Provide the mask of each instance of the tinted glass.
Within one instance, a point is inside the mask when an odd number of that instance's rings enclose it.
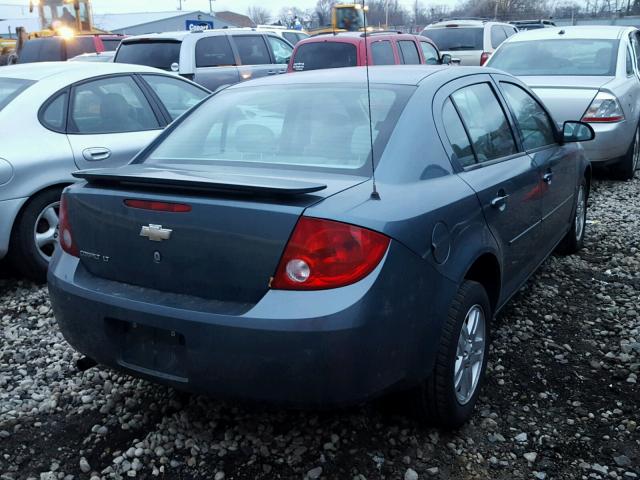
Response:
[[[121,39],[104,39],[103,37],[102,41],[104,46],[105,51],[116,51],[121,42]]]
[[[439,63],[439,55],[436,49],[430,43],[426,42],[419,42],[425,59],[425,63],[430,65],[434,65]]]
[[[5,107],[24,90],[36,82],[19,79],[7,78],[0,78],[0,111]]]
[[[155,129],[160,127],[159,123],[142,92],[131,77],[112,77],[81,84],[73,89],[71,110],[72,130],[76,133],[91,134],[110,133],[117,133]]]
[[[633,62],[630,50],[628,49],[627,48],[626,55],[626,72],[628,76],[632,75],[634,72],[633,66]]]
[[[508,103],[516,118],[520,130],[523,137],[523,144],[525,149],[529,150],[553,144],[555,143],[554,131],[551,121],[545,111],[531,95],[516,85],[508,83],[501,83],[502,89]]]
[[[279,38],[272,36],[266,36],[269,42],[273,52],[275,59],[275,64],[284,64],[288,63],[292,54],[293,49],[288,43],[284,41]]]
[[[196,67],[210,67],[235,65],[236,63],[227,35],[220,35],[203,38],[198,41],[196,45]]]
[[[298,48],[294,58],[293,69],[299,71],[357,66],[357,53],[355,45],[350,43],[336,42],[315,42],[303,44]]]
[[[449,28],[427,28],[421,34],[431,39],[436,45],[440,51],[483,50],[483,36],[484,32],[483,28],[478,28],[474,27],[466,28],[451,27]]]
[[[175,119],[206,97],[208,93],[201,89],[184,81],[158,75],[144,75],[145,81],[149,84],[161,101],[173,119]]]
[[[18,63],[28,63],[52,61],[61,61],[65,60],[64,56],[63,41],[59,38],[40,38],[30,40],[25,43],[19,58]]]
[[[504,30],[501,26],[491,26],[491,43],[493,48],[497,48],[506,38],[506,34]]]
[[[456,158],[463,167],[469,166],[475,163],[475,157],[468,137],[460,118],[451,101],[447,99],[444,105],[442,113],[442,119],[448,139],[453,150]]]
[[[293,165],[314,168],[326,168],[370,171],[370,145],[367,88],[362,86],[320,85],[307,86],[293,84],[285,89],[279,86],[264,86],[226,90],[215,96],[188,116],[150,155],[145,162],[176,164],[220,162],[235,164],[240,162],[287,166]],[[399,116],[414,87],[373,85],[371,91],[372,122],[376,152],[381,155]]]
[[[593,39],[581,39],[559,40],[520,41],[509,42],[500,48],[490,59],[487,66],[503,70],[517,76],[549,76],[558,75],[613,76],[615,72],[619,40]]]
[[[487,83],[482,83],[463,88],[455,92],[452,97],[468,130],[474,150],[477,156],[478,162],[488,161],[517,153],[516,145],[506,117],[491,87]]]
[[[66,128],[65,122],[67,101],[68,94],[66,92],[59,95],[47,106],[42,115],[42,121],[45,126],[53,130],[62,131]]]
[[[371,44],[371,48],[372,60],[374,65],[391,65],[395,64],[395,59],[394,55],[393,48],[390,41],[376,41]]]
[[[239,35],[233,37],[240,57],[241,65],[256,65],[271,64],[271,59],[267,47],[262,36],[260,35]]]
[[[283,37],[293,45],[294,45],[300,40],[298,35],[295,33],[287,32],[283,32]]]
[[[72,58],[78,55],[85,53],[95,53],[96,49],[95,42],[93,37],[76,37],[66,40],[67,58]]]
[[[419,64],[421,63],[419,54],[415,42],[411,41],[399,41],[398,44],[403,60],[403,64]]]
[[[179,62],[181,43],[170,41],[147,41],[145,42],[124,42],[118,50],[115,59],[115,63],[124,63],[144,65],[161,69],[171,71],[171,65]]]
[[[640,33],[636,32],[631,34],[631,41],[633,49],[637,64],[638,65],[640,66]]]

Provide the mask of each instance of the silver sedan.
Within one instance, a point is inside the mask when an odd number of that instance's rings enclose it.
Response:
[[[0,68],[0,237],[0,260],[7,255],[21,274],[35,280],[44,280],[49,261],[58,239],[59,200],[62,189],[74,181],[71,173],[78,169],[116,166],[128,163],[136,153],[151,142],[165,126],[209,94],[204,88],[173,75],[148,67],[120,64],[71,62],[57,62],[10,66]]]
[[[597,134],[594,141],[584,145],[585,152],[592,163],[610,167],[620,179],[631,179],[640,164],[640,69],[640,31],[633,27],[602,26],[590,27],[575,26],[533,30],[517,34],[503,43],[488,62],[487,66],[503,70],[517,76],[532,88],[550,110],[556,121],[562,122],[578,118],[592,126]]]

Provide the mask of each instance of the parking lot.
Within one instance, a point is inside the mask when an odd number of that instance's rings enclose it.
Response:
[[[9,276],[0,282],[0,479],[104,478],[210,478],[214,479],[301,478],[374,479],[378,478],[507,479],[637,478],[640,474],[640,393],[637,379],[640,372],[640,180],[622,183],[599,179],[593,183],[585,248],[576,256],[550,257],[496,320],[487,381],[472,421],[454,434],[424,427],[405,414],[404,405],[391,400],[337,412],[294,412],[259,406],[223,403],[210,398],[183,395],[172,389],[98,367],[81,374],[73,366],[79,355],[61,337],[48,302],[47,289]]]

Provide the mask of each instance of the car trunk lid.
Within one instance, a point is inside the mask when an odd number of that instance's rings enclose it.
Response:
[[[579,77],[573,76],[539,77],[533,76],[531,77],[520,77],[540,98],[550,111],[555,121],[562,125],[565,121],[581,119],[599,90],[609,82],[614,77],[594,76]]]
[[[306,208],[330,196],[368,180],[362,177],[312,172],[301,172],[222,167],[190,171],[132,165],[120,169],[85,171],[74,174],[88,181],[87,185],[70,189],[67,195],[68,213],[75,242],[79,249],[82,264],[93,276],[158,290],[235,303],[256,303],[266,292],[287,242],[299,218]],[[131,200],[154,203],[145,208],[136,208],[126,205]],[[175,211],[162,210],[163,204],[180,205]]]

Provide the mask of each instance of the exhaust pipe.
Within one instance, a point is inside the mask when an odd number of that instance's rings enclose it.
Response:
[[[83,357],[78,360],[77,359],[76,365],[77,369],[81,372],[84,372],[94,367],[98,364],[94,359],[87,357]]]

